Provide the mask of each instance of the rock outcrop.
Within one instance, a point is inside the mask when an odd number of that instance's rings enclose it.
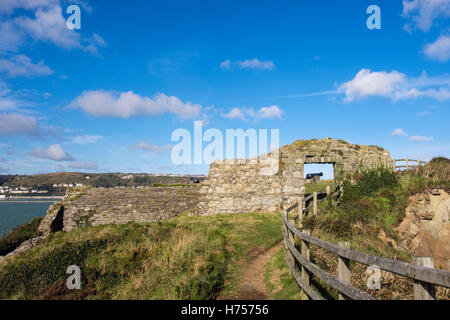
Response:
[[[450,213],[450,195],[445,191],[440,189],[438,193],[433,194],[429,192],[416,194],[410,197],[409,202],[404,219],[398,227],[399,239],[399,247],[408,251],[415,256],[426,256],[433,257],[435,268],[442,269],[450,271],[450,223],[449,219]]]

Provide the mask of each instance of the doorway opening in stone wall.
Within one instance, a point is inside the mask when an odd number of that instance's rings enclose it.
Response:
[[[334,163],[309,163],[304,165],[305,191],[305,196],[306,196],[314,192],[319,192],[318,195],[319,200],[326,197],[326,193],[321,191],[326,188],[326,186],[334,183],[335,176],[334,169]],[[309,204],[307,202],[306,206]]]

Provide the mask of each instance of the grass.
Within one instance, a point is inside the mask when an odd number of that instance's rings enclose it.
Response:
[[[210,299],[231,297],[236,293],[239,278],[248,260],[252,258],[256,248],[268,249],[281,240],[280,230],[281,220],[278,213],[250,213],[237,215],[197,216],[182,216],[167,221],[151,223],[116,225],[109,225],[79,228],[70,232],[57,232],[36,246],[3,265],[0,270],[0,299],[7,299]],[[68,291],[65,286],[66,272],[67,267],[74,264],[79,265],[82,273],[82,290]]]
[[[39,236],[38,228],[40,223],[42,219],[41,217],[37,217],[29,222],[14,228],[7,234],[0,238],[0,256],[5,255],[13,251],[24,241]]]
[[[267,264],[265,269],[264,278],[268,291],[268,295],[269,299],[278,300],[300,300],[300,291],[298,285],[292,276],[286,263],[285,260],[282,248],[275,254],[272,257]]]
[[[311,193],[320,191],[326,188],[327,185],[329,185],[333,184],[334,180],[322,180],[322,181],[315,183],[309,183],[305,184],[305,193],[306,195],[311,194]]]

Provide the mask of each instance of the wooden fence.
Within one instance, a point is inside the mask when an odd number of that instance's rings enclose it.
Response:
[[[304,198],[302,204],[302,210],[304,216],[310,214],[314,215],[322,213],[325,209],[319,210],[318,208],[319,204],[329,200],[332,201],[332,204],[335,205],[337,204],[338,200],[342,193],[342,187],[338,184],[334,183],[325,187],[321,190],[313,192]],[[291,211],[297,207],[297,202],[287,210]],[[321,197],[319,200],[319,195]]]
[[[413,169],[417,169],[422,166],[428,163],[426,162],[428,161],[417,160],[405,158],[406,159],[394,159],[395,163],[395,170],[404,168],[406,170]],[[402,164],[397,165],[397,162],[399,162]]]
[[[282,213],[283,223],[282,231],[284,238],[283,252],[291,274],[302,290],[302,296],[307,299],[320,300],[325,300],[310,284],[310,279],[313,274],[339,292],[339,299],[376,300],[372,295],[351,285],[350,280],[350,260],[364,265],[371,266],[409,278],[414,281],[414,300],[430,300],[435,299],[435,285],[450,288],[450,272],[434,269],[432,259],[428,257],[413,257],[413,264],[376,256],[361,252],[351,250],[348,242],[341,242],[337,245],[311,236],[309,230],[300,230],[295,226],[296,222],[302,229],[303,217],[309,214],[318,214],[317,207],[317,193],[312,195],[313,204],[304,208],[303,201],[296,202]],[[336,255],[338,260],[338,277],[333,276],[310,261],[310,245],[314,245]],[[335,204],[341,192],[339,186],[334,185],[327,188],[327,192],[332,199]],[[299,239],[301,244],[299,252],[295,245],[295,238]],[[289,214],[297,208],[295,216],[289,219]],[[337,188],[335,192],[330,192],[331,187]]]

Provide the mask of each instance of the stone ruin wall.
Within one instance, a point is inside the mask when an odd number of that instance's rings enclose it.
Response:
[[[374,168],[382,166],[394,171],[395,165],[388,151],[378,146],[371,146],[351,144],[345,141],[326,138],[322,140],[299,140],[290,145],[285,146],[280,149],[280,170],[282,179],[281,181],[283,188],[282,205],[288,205],[298,200],[299,197],[303,197],[305,190],[304,165],[314,163],[333,164],[335,179],[340,180],[362,169]]]
[[[200,214],[206,215],[242,212],[267,211],[275,211],[279,206],[281,190],[280,178],[278,174],[278,157],[269,155],[251,159],[232,159],[223,161],[217,160],[210,165],[210,169],[208,177],[202,184],[200,191],[200,197],[201,197],[199,209]]]
[[[300,140],[279,149],[268,156],[264,155],[255,159],[217,161],[210,165],[210,171],[207,179],[203,182],[200,192],[200,213],[206,215],[229,213],[239,213],[261,211],[272,211],[286,207],[304,196],[305,191],[304,164],[315,163],[330,163],[334,165],[335,178],[343,177],[356,172],[363,168],[372,168],[382,166],[394,170],[394,163],[388,151],[376,146],[355,145],[344,141],[326,138],[322,140]]]
[[[130,222],[149,222],[169,219],[179,215],[186,214],[197,215],[199,187],[194,186],[180,188],[174,187],[153,187],[133,188],[129,187],[101,188],[78,187],[69,190],[63,200],[50,206],[38,229],[45,236],[60,230],[67,231],[86,226],[97,226],[107,224],[124,224]]]

